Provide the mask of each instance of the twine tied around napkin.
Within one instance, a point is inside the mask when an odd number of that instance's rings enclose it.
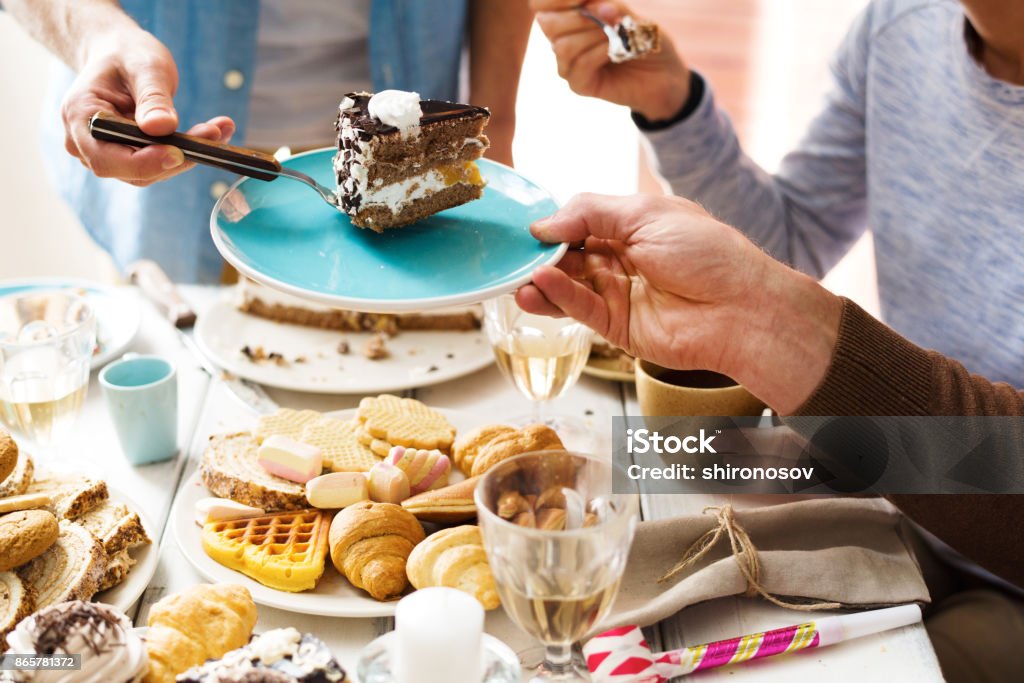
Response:
[[[724,535],[728,536],[734,560],[747,583],[745,595],[751,597],[758,595],[775,605],[788,609],[799,611],[810,611],[840,608],[841,604],[837,602],[821,602],[805,603],[790,602],[776,597],[765,590],[760,581],[761,563],[758,551],[744,528],[736,520],[732,506],[728,504],[721,506],[708,506],[703,509],[702,513],[714,512],[717,519],[717,525],[706,532],[689,547],[680,561],[665,574],[658,579],[659,584],[668,581],[680,572],[694,565],[710,551]]]

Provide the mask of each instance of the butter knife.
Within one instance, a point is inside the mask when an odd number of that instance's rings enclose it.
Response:
[[[130,265],[127,270],[128,278],[164,316],[176,331],[180,341],[214,382],[220,382],[238,401],[260,414],[271,414],[279,408],[276,402],[270,398],[259,384],[233,375],[216,367],[201,350],[190,333],[197,319],[195,313],[181,295],[177,288],[158,264],[150,260],[139,260]]]

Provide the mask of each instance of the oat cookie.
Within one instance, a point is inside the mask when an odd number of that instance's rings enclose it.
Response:
[[[361,400],[357,415],[367,432],[375,438],[385,441],[390,444],[422,449],[438,449],[444,452],[449,451],[455,436],[455,429],[443,415],[418,401],[385,394],[374,398],[368,397]]]
[[[40,510],[24,510],[6,514],[0,517],[0,572],[4,572],[24,564],[41,555],[55,543],[59,534],[59,528],[57,520],[52,513]]]
[[[342,472],[366,472],[380,460],[371,449],[361,443],[357,435],[358,424],[356,420],[344,420],[326,417],[306,426],[297,440],[321,449],[324,466],[331,471]]]

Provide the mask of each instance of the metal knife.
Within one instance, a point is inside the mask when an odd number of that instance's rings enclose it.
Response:
[[[259,414],[268,414],[276,411],[278,406],[259,384],[219,369],[206,357],[189,332],[197,320],[197,316],[159,265],[150,259],[133,262],[127,269],[128,280],[135,284],[173,326],[181,342],[191,353],[202,369],[208,373],[213,381],[222,383],[234,397]]]

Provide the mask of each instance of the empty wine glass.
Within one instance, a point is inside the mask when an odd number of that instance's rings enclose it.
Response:
[[[518,307],[513,295],[505,295],[484,302],[484,326],[493,349],[499,369],[533,405],[532,414],[510,420],[516,427],[531,423],[547,424],[564,438],[587,438],[587,431],[582,422],[561,416],[553,417],[546,414],[545,409],[547,402],[565,393],[577,380],[588,359],[592,336],[591,329],[569,318],[558,318],[529,314]]]
[[[476,487],[475,498],[484,544],[504,608],[515,623],[542,642],[546,650],[544,663],[532,670],[530,681],[588,681],[588,673],[573,663],[572,645],[594,629],[609,609],[619,589],[639,515],[637,494],[612,492],[612,463],[561,450],[526,454],[503,461],[486,472]]]
[[[29,440],[46,459],[54,459],[54,447],[68,436],[84,401],[89,381],[90,365],[96,342],[94,314],[89,304],[81,297],[69,291],[33,291],[0,297],[0,420]]]

